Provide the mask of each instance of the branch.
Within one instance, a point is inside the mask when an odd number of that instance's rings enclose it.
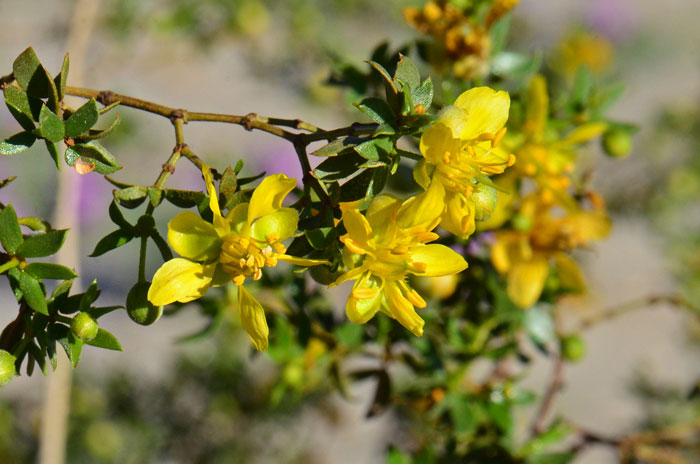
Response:
[[[662,303],[666,303],[675,306],[692,310],[696,309],[691,304],[678,295],[653,295],[625,303],[609,308],[582,320],[580,324],[579,330],[585,330],[597,324],[637,310],[645,309]]]
[[[543,398],[539,408],[533,420],[531,428],[531,432],[533,436],[541,434],[546,428],[546,420],[553,403],[556,394],[564,386],[563,371],[564,363],[561,356],[557,355],[554,365],[552,376],[549,384],[543,396]]]

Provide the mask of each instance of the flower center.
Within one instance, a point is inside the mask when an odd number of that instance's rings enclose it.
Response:
[[[279,243],[261,243],[251,237],[233,233],[224,238],[220,256],[220,262],[224,271],[231,275],[233,280],[236,285],[242,285],[246,277],[251,277],[255,280],[261,279],[262,274],[262,268],[266,266],[273,267],[277,265],[277,259],[275,255],[279,253],[284,253],[285,247]]]

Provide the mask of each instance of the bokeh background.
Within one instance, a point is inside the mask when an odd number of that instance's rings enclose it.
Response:
[[[97,0],[93,2],[1,0],[0,74],[8,73],[14,58],[30,44],[49,69],[58,69],[72,33],[77,50],[68,50],[82,71],[84,85],[199,111],[301,118],[325,127],[343,126],[359,117],[350,104],[353,96],[324,83],[341,60],[360,64],[382,40],[396,45],[415,34],[401,16],[401,7],[422,2],[351,0]],[[224,328],[226,335],[193,342],[179,341],[208,322],[197,311],[184,309],[150,327],[135,326],[122,311],[102,319],[124,346],[124,353],[87,349],[75,374],[71,417],[89,425],[69,431],[69,462],[342,462],[383,463],[386,445],[402,441],[401,421],[390,412],[366,420],[373,385],[358,384],[347,397],[324,393],[263,408],[258,398],[270,380],[270,367],[264,356],[248,359],[246,343],[234,328]],[[700,0],[522,0],[514,14],[513,36],[516,50],[549,54],[579,31],[588,31],[609,44],[611,57],[603,72],[627,86],[609,117],[639,125],[632,154],[623,161],[605,159],[598,146],[589,147],[596,162],[595,183],[607,199],[615,225],[611,237],[582,255],[591,293],[565,309],[583,314],[643,297],[681,292],[691,298],[700,296],[700,164],[696,159],[700,144],[700,29],[696,27]],[[674,402],[700,375],[699,329],[693,319],[660,303],[602,324],[585,333],[588,357],[567,371],[567,387],[557,399],[556,408],[582,425],[618,435],[662,414],[684,414],[673,410]],[[68,236],[81,258],[81,275],[100,281],[103,304],[121,304],[136,275],[137,244],[96,258],[86,258],[100,238],[112,229],[104,217],[113,187],[98,175],[81,176],[64,169],[80,193],[57,205],[57,172],[43,159],[31,164],[27,158],[47,156],[37,148],[27,156],[0,159],[0,178],[17,175],[19,180],[1,192],[0,201],[11,199],[18,214],[48,217],[61,205],[77,211],[81,232]],[[295,155],[287,143],[236,127],[211,124],[186,125],[187,143],[206,161],[218,166],[244,159],[246,174],[283,172],[299,178]],[[172,127],[167,120],[123,108],[121,126],[105,143],[126,167],[113,177],[141,185],[152,183],[172,148]],[[29,462],[35,458],[41,402],[47,379],[38,376],[18,378],[0,393],[0,454],[5,462]],[[176,188],[202,189],[201,175],[183,162],[168,184]],[[14,319],[14,302],[6,283],[0,284],[0,323]],[[550,375],[548,363],[536,363],[524,383],[541,389]],[[613,452],[594,447],[581,456],[579,463],[616,462]],[[15,123],[8,111],[0,110],[0,134],[15,133]],[[165,206],[156,213],[162,227],[174,211]],[[89,25],[77,6],[96,8]],[[155,253],[149,256],[149,276],[161,261]],[[58,218],[54,227],[72,227]],[[36,182],[20,182],[29,173]]]

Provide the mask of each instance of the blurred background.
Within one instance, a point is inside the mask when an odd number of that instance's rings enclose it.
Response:
[[[423,2],[351,0],[96,0],[92,2],[3,0],[0,4],[0,74],[8,73],[14,58],[30,44],[50,70],[57,70],[67,49],[87,88],[105,89],[195,111],[301,118],[323,127],[339,127],[359,119],[351,93],[325,84],[341,61],[361,65],[381,40],[396,46],[416,34],[404,21],[401,8]],[[180,341],[208,324],[198,311],[183,309],[150,327],[137,326],[120,310],[105,317],[103,322],[122,342],[124,353],[87,349],[74,376],[68,462],[230,462],[383,463],[387,444],[402,440],[400,420],[389,412],[367,419],[365,415],[373,387],[360,382],[345,397],[319,389],[312,395],[276,395],[282,400],[268,402],[274,372],[267,356],[248,357],[247,343],[233,324],[225,324],[217,336],[195,341]],[[595,183],[607,200],[615,225],[611,236],[582,257],[591,292],[563,309],[586,313],[647,296],[681,293],[696,301],[700,294],[700,82],[700,29],[696,27],[700,0],[566,0],[552,1],[523,0],[515,10],[512,35],[516,50],[541,52],[548,58],[570,52],[591,60],[607,77],[625,83],[625,92],[612,109],[610,117],[639,125],[631,155],[622,161],[605,159],[597,145],[589,148],[596,164]],[[660,303],[599,325],[586,332],[587,357],[567,371],[567,386],[556,402],[556,410],[603,433],[617,434],[678,412],[685,389],[700,377],[700,328],[693,319]],[[123,252],[84,259],[112,226],[103,218],[114,188],[99,175],[80,176],[65,167],[60,176],[70,176],[82,193],[63,205],[57,205],[58,176],[49,163],[9,157],[0,159],[0,177],[32,173],[37,183],[16,182],[0,192],[0,201],[11,199],[18,214],[49,217],[60,206],[76,209],[81,233],[68,235],[81,259],[81,275],[100,281],[102,305],[120,304],[136,276],[137,244],[129,244]],[[244,175],[282,172],[298,178],[300,171],[289,143],[237,127],[194,123],[185,126],[188,144],[208,163],[221,166],[244,159]],[[114,178],[142,185],[152,184],[171,150],[173,137],[170,121],[122,108],[120,127],[105,143],[126,167]],[[36,457],[42,397],[48,378],[19,376],[0,395],[0,462],[32,462]],[[183,163],[168,183],[174,188],[203,189],[200,173]],[[0,283],[0,320],[4,325],[15,318],[11,291]],[[550,376],[548,363],[536,363],[524,383],[541,389]],[[614,453],[594,447],[580,456],[580,463],[616,462]],[[12,134],[16,128],[10,113],[0,110],[0,134]],[[163,205],[156,214],[161,229],[176,210]],[[150,276],[161,261],[156,251],[148,259]],[[294,368],[283,371],[293,384]],[[71,227],[58,219],[54,227]],[[47,156],[36,147],[34,156]]]

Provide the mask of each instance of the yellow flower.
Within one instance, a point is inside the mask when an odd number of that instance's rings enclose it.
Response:
[[[552,64],[555,69],[571,77],[578,71],[580,66],[586,66],[594,72],[599,73],[605,71],[610,65],[614,57],[614,50],[610,42],[601,37],[585,32],[577,32],[565,39],[560,45],[558,51],[553,60]]]
[[[515,137],[506,137],[503,142],[504,146],[516,153],[518,160],[516,170],[520,176],[533,178],[540,190],[563,203],[574,204],[567,192],[570,182],[570,176],[574,169],[576,158],[576,147],[602,134],[608,128],[605,122],[590,122],[579,126],[564,136],[557,131],[548,128],[549,101],[546,79],[539,75],[533,78],[527,91],[525,101],[526,107],[525,122],[523,126],[523,133]]]
[[[490,197],[495,201],[496,193],[492,187],[483,183],[485,176],[501,173],[515,162],[515,158],[499,147],[499,143],[506,131],[504,127],[508,117],[510,100],[507,92],[494,90],[487,87],[472,88],[459,96],[454,105],[446,107],[441,113],[438,121],[425,131],[420,140],[420,149],[425,159],[418,162],[414,171],[414,179],[425,189],[438,182],[445,192],[444,201],[445,208],[441,220],[441,226],[453,234],[465,238],[474,232],[476,219],[483,219],[491,215],[479,210]]]
[[[344,245],[343,260],[348,270],[332,286],[348,280],[356,280],[346,305],[346,311],[350,320],[357,323],[365,323],[381,310],[418,336],[422,336],[424,323],[413,307],[426,307],[425,301],[407,282],[408,275],[425,276],[441,276],[459,273],[468,266],[464,258],[446,246],[427,243],[437,239],[438,235],[432,232],[439,220],[440,210],[435,207],[442,202],[441,184],[437,184],[421,195],[403,201],[388,195],[380,195],[373,199],[365,215],[353,208],[344,210],[343,220],[347,233],[340,238]]]
[[[285,261],[304,266],[322,264],[326,261],[297,258],[285,254],[286,249],[281,242],[293,235],[297,228],[298,214],[294,209],[280,206],[286,195],[294,188],[296,181],[281,174],[266,177],[255,190],[249,203],[241,203],[222,216],[209,168],[205,167],[203,171],[213,217],[213,224],[205,221],[191,211],[182,212],[172,219],[168,226],[168,240],[173,249],[183,257],[167,261],[157,270],[148,293],[148,300],[157,306],[178,302],[188,302],[204,296],[210,287],[223,285],[232,281],[238,286],[239,304],[242,325],[250,336],[257,349],[264,351],[267,347],[268,328],[263,308],[243,285],[246,278],[260,279],[264,266],[276,266],[278,261]]]
[[[498,272],[506,275],[507,285],[507,294],[516,305],[524,309],[533,305],[540,297],[550,270],[550,262],[554,262],[558,278],[562,287],[575,292],[582,292],[585,287],[584,279],[577,264],[568,254],[571,250],[582,246],[593,240],[601,239],[607,236],[610,230],[610,221],[602,211],[583,211],[578,209],[565,216],[552,216],[552,203],[543,202],[542,195],[535,194],[524,199],[520,212],[524,230],[502,230],[496,232],[494,244],[491,251],[491,261]]]

